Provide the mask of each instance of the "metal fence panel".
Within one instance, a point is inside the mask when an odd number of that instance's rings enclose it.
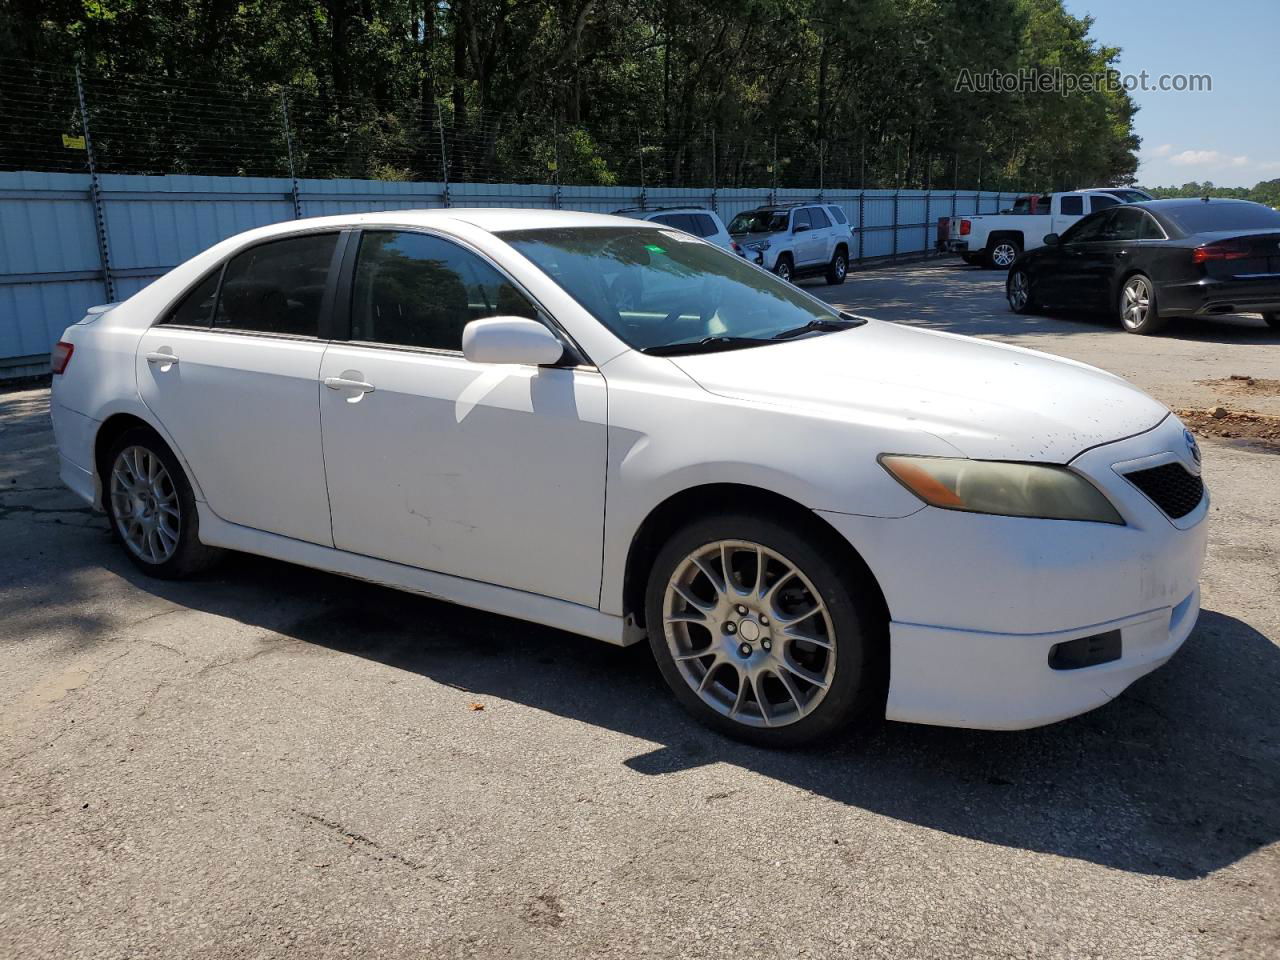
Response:
[[[444,207],[557,208],[606,213],[628,207],[712,206],[726,222],[739,212],[770,202],[813,201],[820,197],[813,189],[599,186],[540,184],[413,182],[342,179],[297,180],[284,177],[157,176],[102,174],[96,201],[89,174],[0,172],[0,380],[47,371],[48,352],[66,326],[80,318],[88,307],[107,300],[103,255],[99,247],[97,211],[102,213],[111,283],[118,300],[127,298],[175,266],[224,238],[251,228],[295,218],[295,195],[301,216]],[[821,200],[842,207],[855,233],[854,260],[922,253],[932,248],[937,217],[998,211],[1013,195],[974,191],[864,190],[822,191]]]

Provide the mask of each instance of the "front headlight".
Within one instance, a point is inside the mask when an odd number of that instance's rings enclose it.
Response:
[[[886,470],[920,499],[933,506],[962,511],[1020,517],[1091,521],[1119,524],[1125,522],[1108,499],[1088,480],[1065,467],[1011,462],[986,461],[955,458],[882,455],[879,460]]]

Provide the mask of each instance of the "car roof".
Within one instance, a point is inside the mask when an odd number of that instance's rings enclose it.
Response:
[[[644,222],[633,218],[577,211],[516,208],[451,208],[440,209],[407,209],[348,214],[284,221],[254,230],[252,234],[259,238],[288,234],[310,229],[385,225],[434,227],[448,231],[453,224],[467,224],[492,233],[511,230],[576,227],[625,227],[638,228]]]
[[[612,212],[616,215],[626,214],[631,215],[635,214],[652,215],[663,213],[679,212],[711,214],[715,212],[709,208],[693,205],[685,206],[672,206],[641,208],[637,207],[623,208]]]
[[[1211,204],[1216,205],[1258,205],[1253,201],[1237,198],[1209,197],[1194,197],[1190,198],[1167,198],[1141,202],[1131,205],[1156,210],[1166,210]]]

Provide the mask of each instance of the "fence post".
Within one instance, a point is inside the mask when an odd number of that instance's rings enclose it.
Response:
[[[923,228],[923,243],[922,252],[927,254],[929,251],[929,231],[931,220],[931,210],[932,192],[928,188],[925,195],[925,212]]]
[[[817,199],[820,203],[824,198],[825,178],[825,156],[826,140],[824,139],[819,142],[819,186]]]
[[[647,191],[644,166],[644,152],[642,134],[637,130],[637,137],[639,164],[640,184],[641,187],[639,199],[639,206],[642,211],[646,209],[647,195]]]
[[[554,209],[560,210],[561,206],[560,146],[558,114],[553,121],[553,129],[554,165],[553,169],[554,179],[554,190],[553,201]]]
[[[717,203],[718,181],[716,132],[714,125],[711,130],[711,164],[712,168],[711,173],[711,209],[718,213]]]
[[[777,173],[778,167],[777,144],[777,136],[775,132],[773,140],[773,160],[771,170],[772,175],[769,202],[770,206],[776,204],[777,200]]]
[[[865,215],[865,190],[860,190],[858,198],[858,262],[861,263],[864,257]]]
[[[296,174],[290,120],[285,92],[281,90],[280,101],[283,130],[285,137],[287,152],[289,174],[291,181],[291,196],[295,220],[302,217],[298,180]]]
[[[85,91],[80,69],[78,63],[75,68],[75,78],[79,108],[85,142],[88,167],[91,176],[90,195],[94,214],[98,247],[102,269],[105,295],[108,302],[115,302],[115,288],[105,216],[105,209],[90,129]]]
[[[900,189],[896,187],[893,197],[892,238],[892,258],[896,260],[898,253],[898,232],[899,210],[899,201]]]
[[[446,146],[442,109],[437,103],[437,124],[439,135],[441,151],[441,165],[443,184],[443,207],[448,208],[451,204],[449,185],[449,167]]]

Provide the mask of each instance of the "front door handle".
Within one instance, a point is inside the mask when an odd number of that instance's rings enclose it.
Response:
[[[324,385],[329,388],[335,390],[352,390],[363,394],[372,392],[376,389],[373,384],[364,381],[339,377],[328,377],[323,380]]]
[[[150,364],[176,364],[180,361],[177,356],[169,352],[158,351],[146,353],[145,357],[146,361]]]

